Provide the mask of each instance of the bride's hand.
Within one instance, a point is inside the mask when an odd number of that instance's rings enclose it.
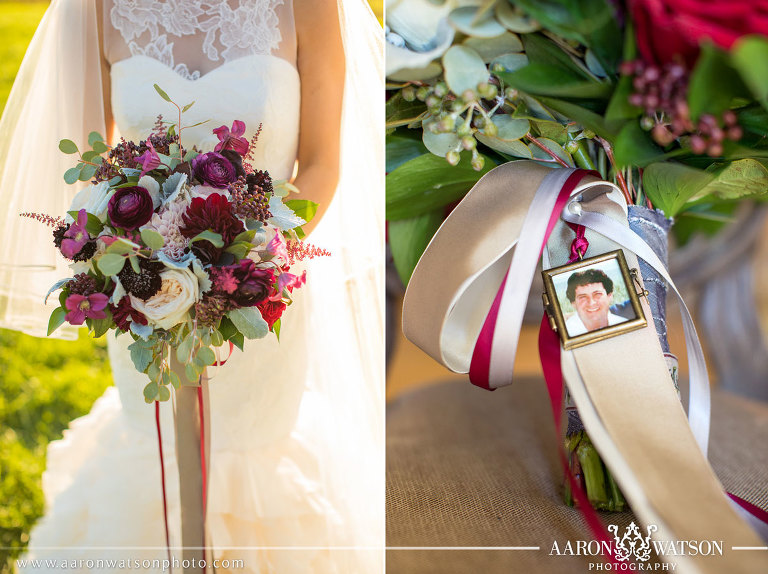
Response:
[[[294,0],[294,6],[298,51],[297,64],[301,80],[301,105],[297,176],[294,182],[301,192],[301,198],[317,202],[320,206],[314,219],[302,228],[309,233],[320,220],[333,197],[338,181],[341,110],[344,84],[345,65],[336,0]]]

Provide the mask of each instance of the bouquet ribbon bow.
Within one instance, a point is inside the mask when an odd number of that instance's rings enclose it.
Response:
[[[652,320],[641,329],[570,350],[562,350],[544,318],[539,349],[558,427],[562,405],[562,384],[565,379],[587,431],[638,517],[645,523],[657,525],[656,537],[668,540],[723,540],[727,546],[759,546],[762,540],[742,520],[736,507],[731,505],[706,458],[710,419],[709,382],[703,353],[690,315],[664,265],[650,247],[627,226],[627,205],[617,187],[584,170],[547,168],[534,162],[518,161],[498,166],[483,177],[450,214],[431,241],[413,273],[403,304],[403,328],[405,336],[450,370],[469,374],[473,384],[492,390],[511,383],[515,354],[529,292],[540,257],[545,269],[568,263],[574,234],[568,223],[583,226],[592,255],[622,249],[629,267],[637,269],[639,256],[664,278],[680,300],[687,346],[690,381],[690,399],[688,420],[675,391]],[[730,571],[750,572],[766,566],[765,557],[745,552],[728,555]],[[701,557],[687,556],[668,559],[684,561],[699,571],[714,572],[723,565]],[[598,539],[608,536],[587,502],[579,505]],[[647,301],[641,298],[645,317],[652,317]]]

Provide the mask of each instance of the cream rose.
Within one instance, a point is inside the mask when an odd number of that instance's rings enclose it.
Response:
[[[187,268],[181,269],[167,269],[160,274],[162,285],[160,291],[145,301],[131,295],[131,302],[133,307],[145,315],[150,322],[160,328],[169,329],[181,322],[185,319],[188,311],[200,297],[200,290],[197,276]]]

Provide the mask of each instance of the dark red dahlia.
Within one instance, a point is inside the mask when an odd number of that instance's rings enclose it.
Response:
[[[130,322],[132,321],[137,323],[140,325],[146,325],[149,323],[143,314],[132,307],[130,297],[125,296],[119,301],[118,305],[110,305],[110,309],[115,323],[119,329],[126,332],[130,330]]]
[[[192,238],[204,231],[209,230],[221,235],[225,246],[219,249],[207,240],[197,241],[192,244],[192,250],[205,264],[213,264],[217,263],[226,246],[232,243],[235,237],[244,230],[244,224],[234,215],[230,202],[222,195],[214,193],[205,198],[200,197],[193,199],[183,216],[184,227],[179,230],[186,238]]]

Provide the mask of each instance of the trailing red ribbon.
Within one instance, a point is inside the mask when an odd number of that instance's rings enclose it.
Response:
[[[203,394],[202,383],[197,389],[198,406],[199,414],[200,436],[200,450],[201,466],[202,488],[203,528],[202,553],[202,560],[206,561],[206,542],[205,527],[207,507],[207,483],[206,460],[205,437],[204,394]]]
[[[156,426],[158,438],[160,463],[163,504],[163,511],[166,542],[169,563],[172,563],[170,544],[167,503],[167,498],[163,449],[161,428],[160,415],[160,405],[159,401],[155,401],[155,412]]]
[[[234,350],[234,345],[231,340],[229,342],[230,352],[229,356],[225,359],[221,361],[218,361],[214,362],[212,366],[223,366],[232,355]]]
[[[543,320],[539,338],[540,354],[548,389],[557,435],[560,436],[563,399],[563,379],[560,367],[560,340],[549,326],[546,315]],[[505,276],[483,325],[474,349],[469,372],[471,382],[480,387],[492,390],[488,381],[493,337],[505,284],[508,277]],[[589,502],[588,497],[570,471],[562,444],[558,450],[561,464],[579,509],[596,539],[602,542],[610,542],[611,538],[598,515]],[[540,248],[540,256],[573,191],[585,176],[594,172],[579,170],[569,176],[560,190],[554,207],[548,221],[547,229]],[[576,248],[577,257],[580,248],[585,250],[587,244],[582,230],[580,236],[577,230],[577,242],[572,243],[572,249]],[[614,555],[610,555],[609,560],[614,564],[620,564]]]

